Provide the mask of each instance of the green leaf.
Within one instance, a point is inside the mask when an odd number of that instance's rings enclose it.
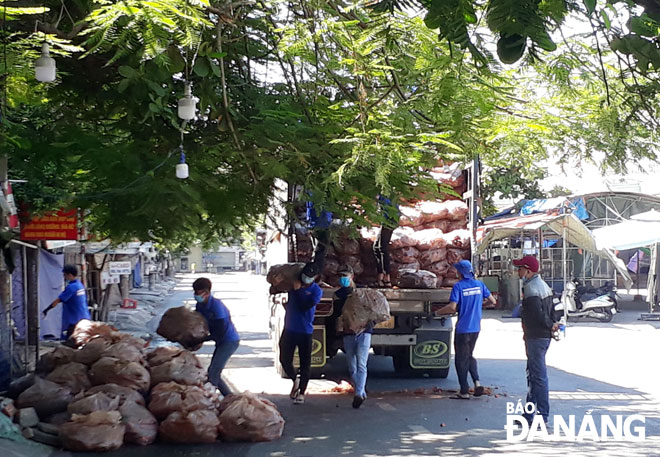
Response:
[[[193,69],[194,72],[197,76],[201,77],[205,77],[209,74],[210,70],[210,68],[208,62],[205,58],[198,58],[195,62]]]
[[[129,66],[120,66],[118,70],[118,71],[120,75],[125,77],[126,78],[130,78],[137,77],[139,74],[135,69]]]
[[[597,2],[597,0],[584,0],[584,3],[586,7],[588,14],[592,14],[595,10]]]
[[[223,58],[227,56],[227,52],[213,52],[207,55],[211,58],[216,58],[218,59]]]
[[[611,21],[609,17],[609,16],[605,10],[601,10],[600,13],[601,16],[605,24],[606,28],[608,31],[611,30]]]

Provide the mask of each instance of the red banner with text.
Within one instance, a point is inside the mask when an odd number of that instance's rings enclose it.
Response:
[[[62,210],[55,212],[46,214],[40,217],[33,218],[27,223],[21,225],[21,234],[20,238],[23,240],[78,240],[77,209],[67,211]]]

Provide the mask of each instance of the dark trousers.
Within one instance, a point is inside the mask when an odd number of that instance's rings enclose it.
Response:
[[[390,258],[389,249],[391,237],[392,237],[393,229],[382,226],[378,239],[374,242],[373,249],[377,264],[377,269],[379,274],[384,273],[390,275]]]
[[[479,380],[477,362],[473,355],[475,345],[478,338],[479,332],[473,333],[457,333],[454,338],[455,358],[455,365],[460,386],[461,393],[468,393],[469,387],[467,375],[469,371],[474,383]]]
[[[325,259],[330,240],[330,233],[329,229],[314,229],[313,233],[316,240],[316,247],[314,252],[313,263],[317,264],[319,268],[319,271],[323,272]]]
[[[289,331],[285,329],[282,333],[279,344],[280,352],[280,362],[287,376],[292,380],[296,378],[297,374],[294,368],[293,363],[295,349],[297,346],[299,355],[300,365],[299,371],[300,375],[300,393],[304,394],[310,378],[312,342],[312,334],[308,334]]]
[[[547,422],[549,413],[549,391],[546,362],[545,357],[550,344],[550,338],[531,338],[525,340],[526,353],[527,357],[527,376],[528,392],[526,401],[536,404],[536,412],[542,416],[545,422]],[[525,414],[525,416],[530,423],[533,419],[531,415]]]

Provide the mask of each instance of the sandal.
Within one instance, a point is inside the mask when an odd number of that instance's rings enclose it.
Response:
[[[467,394],[458,393],[449,397],[452,399],[470,400],[470,395],[468,394]]]
[[[383,288],[385,287],[385,283],[381,280],[378,280],[370,284],[369,285],[370,288]]]

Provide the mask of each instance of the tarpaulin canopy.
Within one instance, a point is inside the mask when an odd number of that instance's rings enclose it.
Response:
[[[552,214],[541,213],[530,215],[487,221],[477,229],[476,250],[478,254],[484,252],[490,242],[517,235],[523,232],[535,232],[540,229],[552,231],[561,236],[565,236],[565,240],[575,246],[610,260],[626,283],[632,283],[631,278],[623,261],[617,258],[609,248],[598,246],[590,230],[573,214]]]
[[[593,230],[593,234],[598,246],[604,248],[622,250],[637,248],[651,245],[660,242],[660,221],[628,220],[620,223],[603,227]]]

